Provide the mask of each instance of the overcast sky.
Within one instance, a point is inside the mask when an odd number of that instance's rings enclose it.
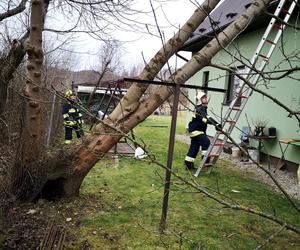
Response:
[[[130,68],[132,65],[141,64],[143,63],[142,52],[147,62],[149,61],[162,46],[161,39],[150,34],[146,34],[147,30],[145,26],[144,33],[128,32],[124,32],[116,31],[115,38],[124,42],[123,45],[122,56],[121,61],[126,64],[126,68]],[[170,0],[159,4],[153,1],[153,4],[158,22],[164,35],[167,39],[173,36],[173,34],[177,31],[178,27],[183,25],[187,19],[191,16],[195,9],[195,4],[188,0]],[[99,42],[95,41],[89,40],[82,49],[87,50],[92,54],[96,52],[99,46]],[[78,64],[78,69],[83,69],[89,67],[89,65],[93,65],[96,58],[90,55],[85,57],[85,58],[79,66]],[[138,17],[138,21],[148,23],[155,25],[155,20],[152,13],[147,14],[149,15],[142,14]],[[151,6],[148,0],[138,0],[138,8],[151,12]],[[180,58],[178,63],[182,65],[184,63]],[[185,56],[190,57],[189,53],[186,53]],[[198,0],[199,3],[203,1]]]

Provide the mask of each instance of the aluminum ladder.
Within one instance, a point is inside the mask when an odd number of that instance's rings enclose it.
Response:
[[[262,72],[269,60],[286,26],[284,23],[287,23],[296,5],[297,0],[281,0],[278,5],[274,13],[274,17],[270,21],[260,41],[250,62],[251,67],[247,67],[243,74],[252,87],[255,87],[261,75],[256,72]],[[194,176],[198,177],[208,158],[212,158],[210,172],[217,161],[221,153],[223,148],[227,141],[229,136],[233,130],[249,98],[253,91],[254,90],[242,81],[235,92],[235,96],[231,102],[227,111],[222,119],[221,125],[225,135],[221,131],[217,131],[211,142],[211,144],[203,158]],[[276,17],[284,21],[280,24]],[[269,34],[274,30],[276,30],[274,35]],[[219,144],[218,140],[223,140]],[[219,138],[222,134],[223,138]],[[239,106],[236,105],[240,102]],[[215,153],[212,153],[214,149]]]

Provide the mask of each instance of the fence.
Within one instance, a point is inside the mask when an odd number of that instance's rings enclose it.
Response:
[[[26,116],[26,99],[22,94],[23,92],[25,79],[19,79],[15,79],[6,86],[1,86],[1,91],[6,91],[6,93],[0,95],[0,103],[1,107],[0,120],[0,200],[0,208],[10,202],[12,202],[18,198],[18,190],[21,190],[20,186],[24,183],[24,178],[30,178],[30,171],[23,164],[23,152],[26,146],[30,146],[26,142],[25,120]],[[61,101],[53,91],[50,91],[46,88],[40,88],[41,98],[41,149],[45,150],[53,145],[59,136],[62,129]]]

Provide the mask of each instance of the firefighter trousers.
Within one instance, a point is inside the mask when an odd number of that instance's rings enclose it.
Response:
[[[192,137],[191,138],[191,142],[185,161],[192,162],[194,162],[201,146],[202,151],[206,151],[210,145],[210,141],[207,136],[206,134],[202,134]]]
[[[79,138],[84,134],[82,128],[76,125],[74,126],[65,126],[65,140],[71,141],[72,139],[72,134],[73,130],[75,130],[77,138]]]

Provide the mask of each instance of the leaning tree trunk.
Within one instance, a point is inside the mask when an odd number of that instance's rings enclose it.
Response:
[[[59,187],[59,195],[64,196],[69,196],[78,195],[81,184],[84,178],[89,171],[97,162],[111,147],[115,145],[122,136],[122,134],[108,126],[99,123],[94,129],[91,135],[85,137],[82,142],[65,150],[65,155],[59,158],[53,154],[51,157],[52,169],[49,169],[47,179],[51,181],[54,187]],[[262,0],[261,2],[257,2],[247,9],[247,11],[215,38],[211,41],[200,51],[194,55],[192,59],[170,77],[169,81],[175,84],[183,83],[198,71],[209,63],[213,57],[219,51],[224,47],[228,46],[234,39],[241,32],[250,24],[253,19],[261,13],[270,0]],[[117,129],[126,133],[136,126],[153,113],[155,109],[172,95],[174,89],[164,86],[160,86],[155,89],[145,101],[133,101],[132,103],[136,106],[135,111],[118,123]],[[136,98],[127,94],[124,99],[129,103]],[[105,120],[108,124],[117,125],[109,118]],[[122,116],[122,109],[120,109],[118,114],[114,114],[117,118],[117,115]]]
[[[174,53],[178,51],[195,30],[203,21],[216,6],[221,0],[207,0],[198,8],[197,8],[193,14],[177,33],[162,47],[150,61],[138,77],[138,79],[147,80],[153,80],[154,78]],[[134,83],[129,89],[124,98],[120,102],[113,112],[110,115],[110,119],[115,123],[120,122],[134,112],[138,107],[139,100],[148,87],[148,85]]]
[[[43,0],[32,0],[31,5],[31,20],[30,27],[29,44],[26,49],[28,56],[27,71],[28,69],[25,92],[24,94],[27,98],[26,103],[26,123],[25,125],[28,136],[26,139],[27,146],[25,149],[25,163],[31,162],[33,159],[37,159],[39,157],[41,149],[40,136],[41,138],[41,115],[40,92],[40,88],[42,80],[43,54],[42,37],[42,33],[44,25],[44,21],[43,8],[44,3]]]

